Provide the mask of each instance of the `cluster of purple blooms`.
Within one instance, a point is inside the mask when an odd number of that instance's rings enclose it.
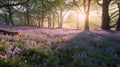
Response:
[[[112,63],[119,67],[120,65],[120,52],[116,51],[119,49],[120,49],[120,34],[119,32],[105,31],[99,31],[93,30],[87,31],[81,30],[77,30],[59,29],[41,29],[37,28],[23,27],[9,27],[8,29],[21,32],[23,32],[24,35],[20,36],[16,35],[15,36],[1,35],[0,33],[0,47],[1,45],[5,45],[8,47],[5,47],[4,54],[0,54],[0,60],[1,60],[5,57],[9,59],[10,58],[14,58],[20,55],[21,55],[22,52],[24,52],[24,49],[29,49],[29,47],[37,47],[42,51],[50,51],[50,57],[46,59],[44,59],[48,61],[44,63],[45,65],[43,66],[47,66],[47,65],[51,59],[52,60],[53,58],[54,60],[53,64],[57,64],[61,61],[55,60],[54,58],[58,55],[63,56],[64,54],[64,52],[68,51],[68,57],[69,55],[69,49],[71,53],[72,51],[74,52],[70,54],[70,58],[72,58],[72,62],[76,62],[74,63],[80,62],[84,60],[86,60],[87,63],[92,66],[93,63],[99,64],[104,67],[107,67],[108,65],[108,63]],[[65,66],[64,62],[61,66],[65,67]],[[6,29],[8,28],[5,27],[1,27]],[[22,48],[19,46],[22,45]],[[116,60],[114,61],[111,60]],[[108,62],[109,61],[111,62]]]

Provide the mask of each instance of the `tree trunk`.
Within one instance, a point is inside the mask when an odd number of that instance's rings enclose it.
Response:
[[[79,28],[79,15],[77,13],[77,20],[76,18],[77,22],[76,25],[78,30]]]
[[[51,28],[51,24],[52,26],[51,21],[51,15],[49,15],[48,18],[48,28]]]
[[[48,28],[50,28],[50,17],[48,15]]]
[[[60,9],[60,21],[59,28],[62,28],[63,20],[62,13],[63,15],[63,11],[64,10]]]
[[[26,17],[27,25],[30,26],[30,22],[29,19],[30,21],[29,17],[30,19],[29,14],[29,6],[30,5],[26,4],[27,9],[26,12]]]
[[[86,13],[85,20],[85,28],[83,29],[88,30],[89,30],[89,17],[88,13]]]
[[[27,24],[26,13],[23,18],[24,20],[24,26],[28,25]]]
[[[50,29],[52,26],[52,19],[51,21],[52,15],[50,13]]]
[[[109,11],[109,7],[110,1],[108,0],[103,0],[102,11],[102,29],[105,30],[110,30],[110,22]]]
[[[85,0],[82,2],[84,3],[84,7],[85,19],[85,24],[84,28],[85,30],[89,30],[89,16],[90,8],[90,4],[92,0],[88,0],[88,4],[87,5],[89,6],[86,6],[87,1]]]
[[[119,16],[117,22],[116,30],[119,31],[120,31],[120,3],[118,4],[119,12]]]
[[[53,12],[53,17],[52,18],[53,22],[53,26],[51,27],[55,28],[55,18],[56,20],[55,15]]]
[[[12,23],[10,24],[14,26],[14,24],[12,18],[12,14],[11,7],[9,5],[8,8],[9,18],[8,22],[9,20],[9,23]]]
[[[58,12],[58,29],[60,25],[60,14]]]
[[[42,13],[41,22],[41,26],[39,26],[43,28],[44,16],[45,18],[44,14],[44,10]]]
[[[41,27],[41,17],[37,17],[38,22],[38,26]]]
[[[9,25],[9,22],[7,14],[4,14],[2,17],[4,18],[6,26],[7,25]]]

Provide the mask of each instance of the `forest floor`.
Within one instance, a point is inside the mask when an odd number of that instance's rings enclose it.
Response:
[[[91,30],[87,31],[83,30],[63,29],[43,29],[32,27],[14,27],[4,26],[0,26],[0,28],[4,29],[8,29],[14,31],[22,32],[23,33],[21,36],[17,35],[12,36],[8,35],[4,35],[0,34],[0,67],[42,67],[120,67],[120,32],[111,31],[97,30]]]

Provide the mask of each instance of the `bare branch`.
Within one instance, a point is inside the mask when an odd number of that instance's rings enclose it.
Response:
[[[115,8],[108,9],[110,10],[114,10],[118,7],[113,7]]]
[[[98,5],[102,7],[102,4],[98,1],[100,0],[96,0]]]
[[[112,13],[110,17],[111,17],[119,11],[117,9],[116,11]]]
[[[73,0],[74,3],[78,8],[82,14],[84,14],[81,9],[79,5],[77,4],[75,0]]]
[[[28,0],[25,2],[14,4],[5,4],[0,6],[0,9],[4,7],[11,6],[15,6],[24,4],[29,2],[31,0]]]
[[[110,20],[111,20],[119,15],[119,14],[116,15],[110,18]]]
[[[116,26],[118,24],[117,23],[113,24],[111,27],[110,25],[111,28]]]

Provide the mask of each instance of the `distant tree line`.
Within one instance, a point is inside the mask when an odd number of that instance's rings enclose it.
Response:
[[[80,8],[82,5],[83,7],[83,12],[85,16],[85,24],[84,28],[85,30],[89,30],[89,15],[92,3],[93,4],[97,4],[97,6],[101,6],[102,10],[101,20],[102,20],[101,28],[104,30],[109,30],[114,27],[118,31],[120,31],[120,0],[0,0],[0,9],[2,12],[1,11],[0,16],[2,16],[5,20],[5,24],[10,25],[15,25],[13,21],[13,18],[17,16],[17,18],[18,16],[21,22],[19,25],[26,26],[31,26],[40,27],[40,28],[44,27],[44,23],[47,22],[48,24],[48,28],[55,28],[56,24],[58,28],[62,28],[63,22],[63,11],[73,9],[74,7],[78,7],[81,12],[82,12]],[[115,12],[110,13],[110,9],[108,8],[112,5],[115,5],[116,3],[118,10],[114,11]],[[111,25],[112,22],[111,21],[116,18],[118,18],[116,23],[115,23]],[[113,10],[117,8],[115,6],[115,8]]]

